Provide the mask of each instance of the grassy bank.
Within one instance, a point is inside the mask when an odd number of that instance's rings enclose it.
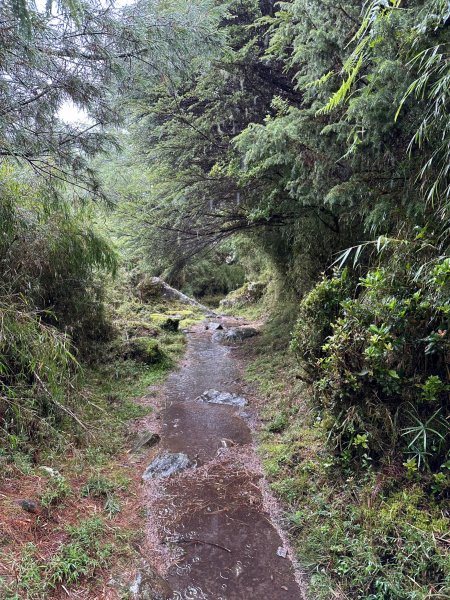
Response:
[[[185,335],[173,327],[173,318],[180,319],[180,327],[187,326],[200,316],[184,306],[157,300],[143,302],[128,291],[116,287],[110,294],[107,310],[113,333],[109,340],[98,344],[84,361],[77,379],[73,403],[77,408],[75,417],[69,415],[46,437],[45,444],[35,440],[33,447],[6,448],[1,457],[0,512],[2,516],[0,546],[0,597],[6,600],[28,599],[32,600],[67,597],[70,592],[81,598],[127,598],[129,579],[139,558],[138,547],[143,518],[139,495],[141,457],[129,453],[136,435],[132,433],[137,421],[152,412],[152,387],[162,382],[176,364],[185,347]]]
[[[360,466],[344,463],[328,448],[326,427],[312,403],[312,388],[303,382],[298,359],[267,331],[255,348],[255,356],[247,371],[247,378],[257,386],[263,403],[262,416],[264,425],[259,437],[259,447],[271,488],[281,501],[285,511],[286,525],[301,564],[306,568],[309,574],[309,596],[315,599],[345,598],[379,600],[424,600],[428,598],[444,599],[450,597],[449,526],[448,502],[423,483],[416,472],[399,471],[394,468],[372,466],[370,457]]]

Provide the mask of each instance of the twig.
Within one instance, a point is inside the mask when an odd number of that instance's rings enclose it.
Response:
[[[89,434],[90,434],[89,430],[85,424],[80,420],[74,412],[67,407],[62,404],[55,399],[39,376],[35,372],[34,374],[35,377],[41,385],[44,390],[49,396],[51,400],[55,405],[66,413],[71,417]]]
[[[202,544],[209,545],[222,549],[228,552],[228,553],[232,553],[230,549],[221,545],[215,543],[194,538],[186,539],[188,538],[181,538],[177,540],[177,543],[198,543]]]

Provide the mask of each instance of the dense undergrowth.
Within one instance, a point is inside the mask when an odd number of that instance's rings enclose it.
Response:
[[[31,451],[34,443],[42,443],[52,435],[66,419],[76,420],[73,399],[80,359],[94,340],[106,340],[112,335],[104,314],[103,281],[106,274],[116,272],[117,258],[109,243],[96,233],[89,221],[89,212],[81,206],[77,209],[63,202],[51,201],[47,189],[28,174],[20,174],[7,165],[1,168],[0,227],[0,301],[2,318],[0,322],[0,410],[4,447],[21,450],[26,447]]]
[[[422,248],[419,240],[414,247],[395,248],[378,257],[377,264],[363,276],[346,268],[323,278],[301,302],[289,349],[286,332],[281,338],[277,322],[268,321],[263,339],[258,343],[255,360],[248,369],[248,378],[257,384],[264,397],[264,427],[260,436],[260,449],[272,489],[281,498],[286,509],[286,522],[301,564],[308,570],[310,598],[352,598],[384,600],[447,598],[450,592],[450,575],[448,545],[449,503],[448,366],[449,259],[434,255],[419,272],[414,262]]]
[[[323,280],[301,301],[299,318],[293,336],[292,345],[308,373],[307,380],[313,383],[315,403],[329,435],[329,443],[346,463],[361,466],[369,461],[386,464],[396,461],[406,466],[412,476],[419,471],[422,477],[432,476],[435,486],[443,485],[442,492],[448,491],[449,455],[449,426],[447,418],[450,387],[448,383],[450,288],[449,259],[444,256],[431,256],[425,264],[416,262],[424,247],[418,242],[400,250],[396,248],[365,273],[364,277],[352,276],[346,270]]]
[[[130,559],[137,560],[133,545],[140,534],[139,513],[127,514],[135,494],[123,457],[131,444],[130,423],[152,412],[151,402],[135,402],[149,392],[151,386],[162,381],[184,350],[185,338],[180,329],[198,319],[198,314],[182,305],[158,297],[142,299],[138,289],[141,276],[117,270],[118,258],[109,243],[96,231],[88,206],[73,207],[55,200],[54,205],[30,175],[19,177],[11,167],[1,169],[0,224],[0,474],[2,523],[0,573],[0,596],[6,600],[51,598],[68,587],[95,595],[110,569],[127,571]]]
[[[46,443],[30,433],[15,445],[8,444],[2,448],[1,463],[2,513],[4,517],[4,535],[1,542],[2,558],[0,562],[0,592],[5,600],[24,598],[35,600],[57,596],[62,586],[86,594],[95,594],[110,575],[117,578],[116,588],[126,597],[131,572],[129,567],[140,559],[135,547],[141,532],[139,505],[136,501],[135,484],[129,476],[138,477],[139,471],[131,473],[126,466],[126,454],[135,441],[129,427],[134,421],[152,412],[151,386],[161,382],[174,366],[185,347],[185,335],[179,330],[174,331],[174,319],[186,327],[198,318],[198,314],[181,305],[156,298],[153,303],[143,302],[137,295],[126,276],[122,273],[112,289],[108,290],[105,316],[113,332],[108,340],[99,340],[80,365],[72,391],[76,420],[69,415],[55,427],[54,421],[41,415],[41,427],[47,432]],[[28,497],[36,507],[32,535],[17,525],[26,513],[18,502]],[[144,403],[135,400],[143,396],[149,397]],[[47,531],[49,521],[57,524]]]

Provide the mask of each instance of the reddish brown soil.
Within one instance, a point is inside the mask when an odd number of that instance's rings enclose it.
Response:
[[[67,480],[73,490],[71,494],[49,510],[39,509],[36,514],[24,511],[19,502],[24,499],[33,500],[37,502],[47,483],[48,478],[34,475],[25,476],[20,473],[11,472],[10,476],[0,479],[0,576],[10,581],[18,578],[18,563],[24,547],[27,543],[33,543],[37,549],[37,556],[41,564],[45,565],[62,544],[68,541],[69,535],[66,531],[66,526],[77,525],[82,520],[97,515],[104,515],[103,507],[104,499],[83,498],[80,493],[82,487],[86,482],[87,476],[68,476]],[[129,489],[116,494],[121,504],[121,512],[111,520],[107,520],[107,530],[103,542],[107,543],[113,540],[115,532],[119,530],[134,532],[140,530],[141,522],[139,515],[140,499],[136,492],[140,484],[139,468],[132,464],[128,454],[118,458],[115,473],[120,469],[123,476],[131,479]],[[81,600],[119,600],[119,595],[115,586],[107,585],[118,568],[116,563],[109,569],[98,570],[93,581],[82,580],[79,585],[66,590],[62,585],[48,595],[49,600],[57,600],[71,598]],[[130,563],[130,557],[125,555],[116,557],[117,562]],[[130,568],[130,579],[133,572]]]

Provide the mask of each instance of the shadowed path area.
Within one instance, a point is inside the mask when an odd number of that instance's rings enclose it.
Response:
[[[251,442],[251,433],[246,420],[246,409],[205,403],[195,399],[209,389],[238,393],[245,397],[244,385],[240,382],[238,364],[232,350],[214,340],[210,332],[198,327],[190,334],[187,354],[180,370],[171,375],[166,385],[166,407],[162,413],[162,452],[187,454],[194,466],[168,479],[160,479],[161,487],[156,509],[160,534],[165,542],[177,548],[178,560],[170,567],[166,578],[173,591],[172,599],[237,600],[301,600],[302,595],[296,581],[293,567],[289,557],[284,558],[276,553],[283,543],[264,506],[261,483],[262,473]]]

